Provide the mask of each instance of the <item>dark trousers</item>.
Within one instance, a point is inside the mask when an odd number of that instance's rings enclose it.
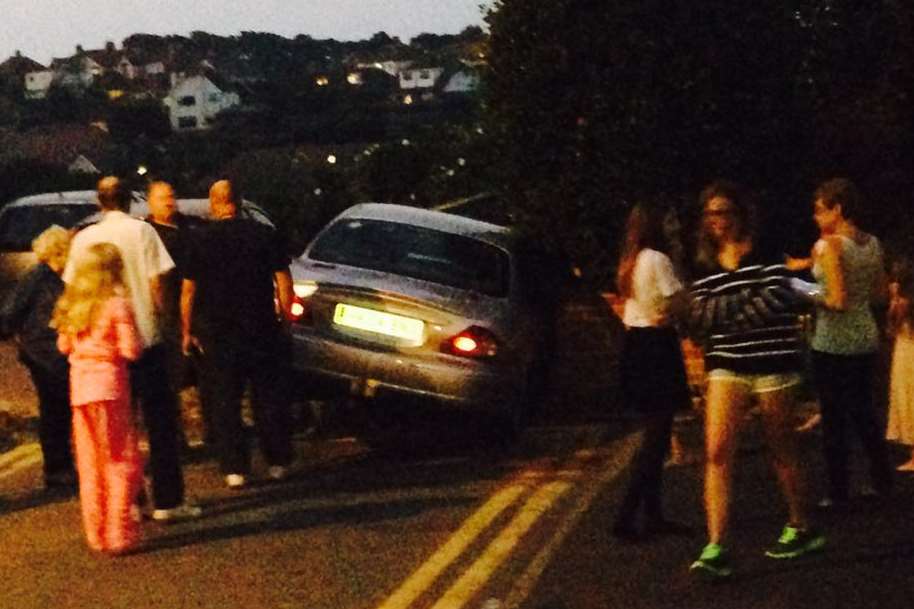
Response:
[[[180,431],[178,424],[178,410],[177,397],[169,382],[167,352],[165,346],[160,344],[145,349],[139,360],[130,365],[130,377],[133,394],[140,406],[149,441],[149,465],[151,473],[154,505],[158,509],[169,509],[184,503],[184,486],[179,453]]]
[[[816,385],[821,408],[824,439],[824,452],[829,482],[830,497],[834,500],[847,500],[849,493],[848,455],[848,428],[853,428],[858,436],[869,461],[871,479],[874,487],[880,493],[890,493],[892,485],[892,471],[889,463],[884,434],[879,423],[880,419],[873,404],[873,381],[875,370],[876,354],[856,355],[851,356],[830,354],[813,351],[813,362]]]
[[[24,357],[22,361],[29,370],[38,396],[39,418],[39,440],[43,455],[44,464],[43,468],[46,481],[59,474],[69,474],[75,472],[71,444],[72,415],[69,394],[69,375],[67,365],[59,366],[59,370],[49,369]]]
[[[288,365],[282,338],[277,340],[275,344],[261,340],[255,343],[233,340],[203,340],[203,353],[200,359],[201,385],[205,387],[215,416],[215,434],[221,469],[224,474],[249,474],[251,456],[241,417],[242,398],[246,387],[250,384],[253,416],[261,450],[268,464],[286,466],[292,462],[291,426]]]
[[[657,522],[663,520],[662,507],[662,478],[665,459],[670,446],[673,418],[673,411],[665,413],[657,413],[646,416],[644,422],[643,441],[631,464],[631,475],[628,487],[619,509],[616,522],[617,526],[633,527],[639,508],[643,507],[646,520],[650,522]]]

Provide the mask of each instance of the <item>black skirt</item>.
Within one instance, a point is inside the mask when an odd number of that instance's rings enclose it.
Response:
[[[630,327],[625,332],[621,361],[621,381],[622,397],[629,409],[648,414],[686,409],[692,405],[679,338],[674,328]]]

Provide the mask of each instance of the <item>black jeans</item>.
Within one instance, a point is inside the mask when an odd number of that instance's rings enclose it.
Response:
[[[50,369],[23,356],[21,360],[29,370],[38,396],[39,418],[39,440],[43,455],[44,463],[43,468],[46,481],[55,475],[74,473],[74,464],[71,445],[72,415],[69,394],[69,374],[67,365],[61,365],[58,370]]]
[[[892,471],[889,463],[885,440],[873,402],[873,382],[875,370],[876,354],[854,355],[837,355],[814,351],[813,358],[815,381],[821,408],[824,439],[824,452],[829,482],[829,495],[833,500],[842,501],[848,498],[849,490],[848,455],[849,451],[847,430],[850,426],[856,431],[869,461],[871,479],[874,487],[879,493],[889,493],[892,487]]]
[[[221,471],[225,474],[249,474],[251,456],[241,417],[242,398],[246,387],[250,384],[253,416],[261,450],[268,464],[286,466],[292,462],[291,426],[288,361],[285,355],[285,340],[280,337],[275,342],[262,339],[255,342],[220,338],[202,339],[203,353],[200,358],[201,385],[205,387],[215,415],[215,436],[219,454]]]
[[[180,435],[177,397],[169,381],[167,351],[164,345],[158,344],[145,349],[139,359],[130,366],[130,379],[134,398],[139,403],[149,440],[150,459],[149,465],[151,471],[154,503],[156,509],[169,509],[181,505],[184,500],[184,486],[179,453]]]
[[[662,504],[662,478],[665,460],[670,444],[674,412],[670,411],[665,413],[656,413],[645,417],[644,424],[643,441],[631,464],[631,476],[627,490],[617,514],[616,525],[628,528],[632,527],[637,516],[638,509],[643,505],[646,521],[651,522],[663,521]]]

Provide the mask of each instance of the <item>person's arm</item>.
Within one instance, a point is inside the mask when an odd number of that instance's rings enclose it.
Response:
[[[712,275],[694,282],[689,295],[690,299],[688,320],[690,327],[700,335],[705,335],[720,331],[729,331],[735,328],[749,329],[761,327],[780,316],[795,309],[797,300],[787,286],[786,267],[777,265],[758,272],[764,274],[737,279],[732,276],[723,279],[724,283],[719,286]],[[725,286],[729,283],[739,285],[731,289]]]
[[[145,240],[143,251],[146,258],[146,267],[149,273],[149,283],[153,306],[156,313],[161,312],[164,306],[164,300],[162,278],[168,272],[175,268],[175,264],[154,228],[147,223],[143,223],[143,229],[142,234]]]
[[[155,313],[158,314],[164,309],[164,300],[161,275],[156,275],[149,280],[150,292],[152,297],[152,301]]]
[[[653,321],[659,325],[664,325],[671,320],[686,320],[689,303],[688,294],[676,275],[674,267],[669,257],[664,254],[658,253],[652,256],[652,263],[651,276],[659,292],[664,299],[663,304],[663,311],[660,317]]]
[[[192,319],[196,288],[196,284],[195,280],[183,279],[180,300],[182,339],[182,350],[185,355],[190,355],[193,349],[202,350],[199,342],[192,334]]]
[[[136,361],[140,356],[143,349],[143,342],[136,324],[132,309],[126,299],[119,299],[114,303],[112,312],[118,351],[121,357],[130,361]]]
[[[291,310],[294,298],[293,283],[290,271],[287,267],[286,269],[274,272],[274,279],[277,301],[280,307],[280,312],[283,318],[287,319],[291,318]]]
[[[879,262],[871,290],[871,303],[878,307],[886,307],[890,298],[889,289],[889,281],[885,269],[881,247],[879,247]]]
[[[7,339],[20,332],[32,302],[37,282],[37,268],[21,281],[4,299],[0,308],[0,338]]]
[[[817,303],[825,308],[836,311],[844,311],[846,307],[847,296],[844,277],[844,272],[841,261],[841,241],[836,237],[830,237],[824,240],[821,249],[818,253],[817,260],[824,273],[824,295]]]
[[[73,344],[71,339],[69,335],[64,333],[59,333],[57,341],[57,348],[63,355],[67,355],[71,353],[73,348]]]

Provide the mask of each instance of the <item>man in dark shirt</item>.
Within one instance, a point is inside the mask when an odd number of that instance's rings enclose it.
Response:
[[[286,316],[292,301],[292,285],[288,258],[273,230],[252,220],[239,217],[240,198],[227,179],[214,183],[210,191],[211,223],[197,230],[188,252],[181,294],[182,344],[185,353],[199,350],[204,382],[211,392],[217,419],[217,440],[222,471],[230,488],[243,487],[250,470],[250,456],[241,421],[241,400],[246,383],[250,381],[255,422],[271,479],[284,478],[292,458],[287,380],[288,357],[286,351],[289,345],[286,331],[277,316],[275,301]]]
[[[146,220],[156,231],[174,262],[176,267],[161,277],[162,307],[160,314],[160,324],[167,353],[167,364],[169,381],[176,394],[192,383],[192,361],[182,353],[180,319],[180,293],[189,245],[193,238],[193,231],[205,222],[201,219],[183,214],[178,211],[173,188],[168,182],[157,181],[150,184],[147,191],[147,198],[150,214]],[[204,443],[211,446],[214,442],[214,422],[207,389],[198,379],[198,385],[204,429]]]

